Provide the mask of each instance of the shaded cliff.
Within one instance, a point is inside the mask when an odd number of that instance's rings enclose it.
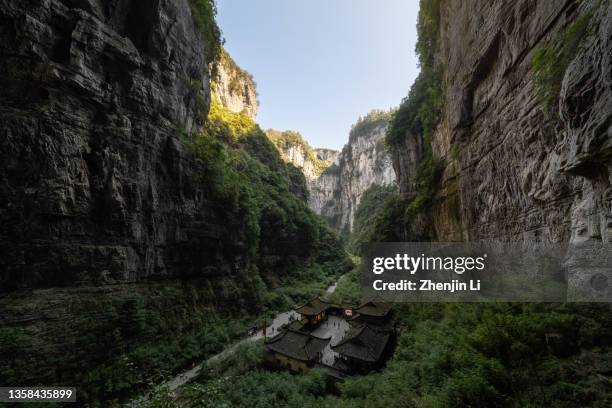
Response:
[[[58,0],[31,8],[18,2],[3,2],[2,63],[2,169],[2,252],[9,256],[3,257],[0,281],[3,289],[21,286],[45,286],[100,281],[135,281],[146,277],[196,273],[198,267],[185,264],[184,259],[202,248],[189,235],[188,229],[198,218],[199,189],[195,186],[191,156],[179,139],[178,127],[190,133],[201,123],[200,112],[210,102],[205,45],[186,1],[144,4],[125,0],[104,6],[92,1],[85,8],[71,7]],[[210,251],[218,244],[210,242]]]
[[[577,234],[607,239],[608,226],[604,220],[610,216],[608,192],[610,188],[610,147],[611,93],[606,72],[610,70],[609,56],[612,51],[610,7],[610,2],[567,2],[501,5],[482,11],[488,14],[487,23],[477,28],[470,11],[462,9],[451,3],[442,12],[440,57],[445,67],[445,80],[451,85],[445,96],[444,120],[432,140],[435,154],[449,162],[443,177],[441,193],[446,199],[436,205],[434,218],[440,220],[434,227],[439,238],[456,237],[468,238],[501,237],[534,240],[568,240]],[[478,45],[463,50],[451,34],[460,27],[470,27],[469,35]],[[536,57],[548,48],[555,56],[538,69]],[[540,78],[542,69],[560,69],[556,77]],[[460,214],[461,223],[448,223],[453,210]],[[553,92],[551,99],[542,93]],[[454,200],[459,208],[451,206]]]
[[[610,260],[610,151],[612,112],[610,96],[612,5],[610,1],[480,1],[420,0],[417,48],[421,72],[392,119],[387,135],[400,192],[371,189],[362,202],[374,219],[358,216],[358,225],[374,224],[374,228],[361,228],[363,241],[453,241],[491,239],[532,242],[563,242],[568,246],[568,300],[574,287],[587,288],[594,298],[609,300],[606,285],[594,285],[606,269],[573,270],[571,255],[604,262]],[[611,333],[612,310],[608,304],[567,303],[464,304],[396,305],[400,336],[393,363],[387,366],[378,381],[367,380],[358,384],[369,390],[362,398],[365,404],[429,406],[610,406]],[[382,209],[374,204],[385,200]],[[408,386],[405,378],[415,379]],[[591,245],[575,245],[588,241]]]
[[[55,1],[29,3],[0,0],[0,51],[1,55],[0,136],[0,306],[0,384],[76,384],[80,401],[105,401],[123,397],[198,358],[205,357],[244,332],[246,320],[227,322],[261,312],[277,300],[266,291],[286,278],[298,279],[306,270],[320,274],[341,272],[348,263],[336,237],[306,205],[306,179],[283,162],[278,153],[251,118],[256,110],[235,113],[211,101],[209,66],[221,52],[220,33],[214,20],[215,4],[209,0],[81,2]]]
[[[609,68],[611,18],[609,1],[515,2],[477,2],[429,1],[421,8],[419,45],[422,73],[404,104],[404,117],[395,119],[397,134],[391,135],[394,166],[403,198],[410,204],[418,197],[425,181],[430,183],[428,205],[421,208],[431,222],[419,223],[419,216],[407,221],[422,235],[442,241],[490,238],[565,241],[592,238],[608,242],[610,210],[610,105]],[[441,171],[428,179],[419,174],[427,160],[438,163]],[[432,115],[428,122],[423,112]]]

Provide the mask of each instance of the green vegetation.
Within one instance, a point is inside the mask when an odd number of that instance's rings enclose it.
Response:
[[[217,12],[215,0],[189,0],[189,2],[196,25],[202,35],[205,42],[207,63],[211,63],[217,60],[222,51],[222,36],[221,31],[216,22],[215,17]]]
[[[336,175],[340,173],[340,168],[336,163],[332,163],[331,165],[324,170],[321,174]]]
[[[355,406],[392,406],[399,401],[412,406],[439,407],[484,406],[605,406],[608,396],[606,381],[597,381],[597,373],[610,364],[610,350],[598,348],[603,344],[609,344],[611,337],[609,308],[605,306],[572,305],[514,304],[476,305],[464,304],[407,305],[398,310],[402,330],[394,357],[382,373],[348,382],[342,386],[342,395],[351,399]],[[594,366],[584,368],[584,361],[598,361]]]
[[[356,266],[349,272],[341,276],[337,283],[335,291],[330,295],[323,296],[324,298],[331,302],[339,304],[348,304],[357,305],[362,302],[361,289],[359,278],[361,271],[358,259],[355,262]]]
[[[304,375],[294,376],[286,372],[272,373],[257,369],[237,377],[222,377],[200,386],[193,386],[186,394],[193,402],[188,407],[208,408],[227,407],[293,407],[297,408],[317,406],[318,401],[324,401],[323,396],[326,391],[326,381],[325,374],[319,370],[313,370]]]
[[[378,216],[374,220],[374,225],[371,234],[366,240],[370,242],[400,242],[408,239],[407,228],[405,217],[405,213],[406,209],[410,203],[409,200],[403,200],[399,194],[390,194],[385,200],[382,211],[380,211]]]
[[[318,267],[314,267],[299,272],[299,279],[285,279],[281,281],[279,287],[266,293],[264,297],[265,310],[272,312],[283,312],[294,308],[299,305],[306,303],[307,301],[324,293],[326,288],[334,282],[339,276],[331,270]]]
[[[202,131],[202,136],[212,139],[218,139],[223,142],[228,143],[236,143],[244,137],[256,132],[258,128],[254,121],[248,115],[241,113],[234,113],[223,107],[221,103],[215,99],[212,99],[206,122],[206,126]],[[202,140],[195,138],[196,141]],[[204,158],[207,160],[211,158]]]
[[[411,88],[408,96],[402,101],[393,118],[387,137],[387,143],[392,149],[403,142],[408,135],[421,136],[428,145],[433,131],[439,120],[443,106],[442,67],[434,61],[439,45],[440,0],[421,0],[417,26],[418,38],[416,46],[416,50],[419,60],[421,71]]]
[[[267,136],[283,155],[283,152],[293,147],[300,147],[306,156],[306,159],[313,163],[313,171],[315,175],[320,175],[328,168],[329,163],[322,159],[318,158],[313,148],[303,139],[302,135],[298,132],[288,130],[286,131],[280,131],[269,129],[265,131]]]
[[[306,190],[304,177],[281,159],[277,150],[258,126],[245,115],[232,113],[213,101],[204,129],[196,135],[188,135],[183,128],[176,131],[192,149],[195,160],[193,184],[201,198],[201,213],[196,222],[200,229],[214,234],[210,245],[203,239],[196,247],[195,260],[185,260],[185,274],[189,279],[126,285],[58,289],[36,291],[37,304],[44,310],[57,310],[60,321],[37,321],[23,329],[0,328],[0,384],[74,385],[79,389],[78,400],[93,407],[110,406],[138,393],[196,361],[200,361],[222,350],[237,339],[245,336],[247,329],[275,311],[284,311],[322,292],[328,284],[351,267],[351,262],[334,232],[309,209],[303,197],[294,193]],[[20,310],[16,314],[32,315],[31,297],[16,292],[10,306]],[[198,265],[199,258],[207,264]]]
[[[400,333],[395,354],[382,371],[340,383],[337,394],[330,394],[325,386],[325,373],[315,370],[304,376],[262,371],[256,348],[246,347],[228,361],[215,367],[194,386],[188,387],[181,400],[181,406],[192,407],[268,407],[279,406],[302,407],[384,407],[388,406],[427,407],[461,407],[468,406],[489,407],[542,406],[569,407],[581,406],[608,407],[611,401],[609,392],[612,352],[608,347],[612,338],[612,314],[608,305],[536,304],[416,304],[403,306],[398,310]]]
[[[399,197],[398,188],[394,185],[385,186],[371,185],[363,194],[355,214],[353,228],[349,239],[348,246],[351,252],[357,254],[361,253],[360,248],[362,244],[370,242],[376,242],[375,229],[386,208],[387,200],[391,197]]]
[[[319,370],[313,370],[304,375],[295,376],[285,372],[277,373],[268,372],[261,369],[262,357],[262,341],[240,345],[234,353],[228,355],[223,359],[208,367],[205,375],[200,382],[186,386],[180,397],[176,400],[170,397],[167,390],[159,389],[153,394],[151,400],[142,405],[148,408],[169,408],[188,407],[197,408],[240,407],[292,407],[301,408],[305,406],[316,406],[317,401],[321,401],[326,392],[326,376],[324,372]]]
[[[0,384],[33,384],[48,385],[74,384],[78,389],[78,400],[94,406],[107,406],[148,387],[188,364],[221,351],[229,342],[243,336],[252,319],[246,315],[239,316],[231,307],[220,313],[214,303],[222,300],[222,291],[227,282],[214,282],[195,280],[188,283],[167,282],[142,285],[124,285],[98,290],[89,288],[61,291],[41,291],[37,293],[38,305],[52,304],[63,298],[63,306],[55,311],[62,316],[63,324],[38,326],[38,330],[28,327],[22,329],[0,328],[0,348],[4,351],[0,357]],[[28,298],[14,300],[12,307],[29,310]],[[238,301],[235,308],[243,308]],[[13,356],[28,356],[19,359]]]
[[[373,109],[364,116],[360,116],[356,122],[352,125],[349,137],[349,143],[353,141],[360,136],[369,134],[378,126],[386,124],[393,118],[394,110],[384,111],[386,110],[379,110]]]
[[[188,140],[201,164],[201,181],[219,212],[246,245],[250,254],[255,256],[256,265],[261,272],[274,271],[274,276],[289,277],[304,266],[312,267],[319,264],[333,274],[341,272],[349,266],[350,262],[339,244],[337,236],[309,209],[303,198],[293,194],[295,190],[305,191],[305,181],[302,175],[298,180],[292,167],[282,161],[275,147],[257,125],[244,114],[231,112],[213,100],[206,125],[200,134]]]
[[[411,88],[409,94],[401,103],[394,115],[387,133],[386,142],[390,150],[403,149],[406,138],[421,139],[415,144],[424,146],[417,172],[417,195],[405,201],[398,196],[388,196],[383,211],[376,219],[376,224],[371,233],[371,240],[383,241],[423,239],[425,237],[415,235],[413,225],[418,217],[426,211],[434,195],[439,176],[444,164],[434,157],[431,146],[431,137],[440,118],[443,106],[442,67],[434,61],[438,47],[440,0],[421,0],[417,27],[418,37],[416,48],[420,63],[421,71]]]
[[[432,151],[430,140],[439,112],[430,108],[434,102],[428,96],[432,93],[420,93],[423,76],[422,72],[414,85],[408,98],[403,101],[395,116],[387,136],[387,142],[392,150],[402,148],[401,144],[403,139],[398,139],[399,135],[423,138],[423,149],[422,156],[417,169],[416,182],[416,194],[408,199],[404,199],[396,192],[387,192],[378,204],[367,229],[358,231],[353,240],[358,243],[363,242],[406,241],[427,239],[414,229],[415,222],[426,212],[430,205],[436,190],[440,174],[443,168],[443,162],[435,158]]]
[[[418,304],[396,307],[400,332],[396,352],[383,371],[342,382],[335,394],[325,388],[325,374],[316,370],[304,376],[262,371],[256,349],[243,349],[244,357],[234,356],[232,360],[211,369],[210,374],[185,391],[180,406],[197,407],[227,406],[238,407],[380,407],[543,406],[567,407],[580,406],[609,406],[612,356],[609,346],[612,336],[612,313],[607,305],[539,304]],[[439,0],[421,0],[418,49],[422,72],[393,118],[387,141],[391,149],[400,148],[406,137],[422,137],[424,154],[419,166],[417,196],[404,201],[394,189],[375,188],[365,194],[356,219],[355,235],[351,239],[353,248],[363,241],[405,240],[410,234],[410,224],[426,210],[434,193],[441,166],[433,157],[429,141],[442,112],[442,93],[441,68],[435,68],[434,57],[438,44]],[[339,281],[337,292],[330,298],[335,301],[359,300],[358,269],[354,269]],[[283,289],[265,297],[267,308],[283,307],[306,293],[296,293],[285,285]]]
[[[540,96],[548,108],[552,110],[558,99],[564,75],[570,63],[574,58],[580,45],[581,41],[588,30],[588,24],[592,16],[594,11],[590,10],[580,16],[573,22],[555,39],[549,45],[535,49],[533,55],[531,62],[531,68],[534,74],[537,90]]]
[[[246,83],[250,83],[253,89],[256,90],[256,83],[252,75],[247,71],[238,66],[225,49],[221,48],[216,64],[223,67],[230,77],[229,88],[230,93],[235,94],[241,92],[241,84]],[[219,78],[214,74],[211,88],[214,92],[216,88],[216,82]]]

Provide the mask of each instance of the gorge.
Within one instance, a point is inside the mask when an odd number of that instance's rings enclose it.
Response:
[[[0,386],[76,386],[80,406],[117,406],[244,338],[248,330],[337,286],[330,299],[339,304],[359,298],[359,276],[353,255],[364,242],[499,240],[594,245],[593,257],[607,258],[612,240],[612,0],[515,1],[505,0],[421,0],[417,25],[420,74],[398,107],[389,111],[373,110],[356,120],[341,151],[310,146],[297,131],[262,130],[256,122],[259,104],[255,80],[224,49],[213,0],[0,0],[0,266]],[[145,402],[151,406],[321,406],[326,407],[383,406],[430,407],[481,406],[609,406],[612,393],[612,311],[609,304],[396,304],[398,338],[395,356],[377,373],[348,379],[332,389],[318,370],[302,375],[262,371],[255,341],[204,373],[177,401],[160,391]],[[594,276],[577,274],[574,278],[590,283]]]
[[[394,184],[395,178],[389,153],[386,148],[384,139],[393,111],[387,112],[374,110],[357,120],[350,130],[347,143],[340,152],[324,148],[312,149],[299,133],[289,131],[283,132],[268,131],[268,135],[279,150],[284,159],[302,170],[308,180],[309,194],[309,206],[320,215],[332,226],[341,233],[348,234],[352,231],[354,218],[362,196],[366,190],[372,186],[388,186]]]
[[[56,0],[48,2],[7,1],[0,3],[2,68],[0,175],[1,183],[0,338],[0,384],[65,383],[78,384],[79,400],[90,403],[120,399],[203,356],[220,351],[232,338],[240,337],[257,316],[305,300],[327,286],[328,278],[349,268],[351,263],[335,236],[306,206],[304,176],[282,161],[271,143],[252,121],[256,111],[255,90],[239,82],[246,77],[221,49],[220,34],[214,19],[214,3],[208,1],[118,2],[77,2]],[[303,290],[286,294],[269,290],[287,282],[304,281]],[[216,97],[211,99],[211,77],[208,66],[221,58],[220,69],[212,76]],[[253,107],[247,116],[232,111],[243,107]]]

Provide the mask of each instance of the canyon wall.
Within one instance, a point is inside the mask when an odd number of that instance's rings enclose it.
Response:
[[[610,1],[481,1],[465,2],[449,0],[439,2],[439,24],[435,64],[443,70],[443,106],[441,119],[431,139],[434,156],[444,161],[444,169],[430,212],[429,235],[441,241],[493,238],[516,240],[584,241],[590,239],[607,242],[612,238],[611,188],[612,150],[612,90],[610,86],[612,67],[612,5]],[[423,151],[422,138],[409,134],[393,157],[401,193],[407,198],[414,194],[417,179],[416,168]]]
[[[134,0],[73,2],[69,1],[26,2],[0,0],[0,88],[0,247],[0,349],[0,382],[30,384],[79,383],[79,401],[95,399],[97,393],[107,396],[125,392],[118,384],[126,384],[128,390],[146,383],[150,374],[144,367],[127,374],[117,357],[135,349],[146,354],[147,345],[170,341],[161,326],[178,335],[202,326],[217,303],[229,303],[229,298],[248,298],[248,292],[229,294],[225,288],[238,274],[251,270],[250,260],[232,239],[232,232],[216,216],[216,210],[206,201],[205,186],[198,184],[198,165],[190,148],[181,141],[185,134],[197,130],[210,101],[207,55],[210,51],[195,22],[189,0],[148,2]],[[116,385],[106,389],[96,378],[106,375]],[[165,285],[152,282],[164,278]]]
[[[384,141],[386,132],[392,112],[372,111],[353,125],[347,143],[341,151],[322,148],[312,148],[299,133],[291,131],[280,132],[270,129],[265,133],[279,150],[284,160],[301,170],[308,181],[309,199],[309,206],[338,231],[348,234],[352,229],[354,216],[363,193],[372,185],[388,185],[394,183],[395,178],[390,155]]]
[[[325,169],[320,176],[312,180],[309,188],[310,192],[309,203],[310,207],[341,232],[350,232],[353,226],[354,216],[363,193],[372,185],[385,185],[392,184],[395,180],[391,159],[384,142],[385,136],[391,113],[373,111],[354,125],[350,133],[349,140],[337,157],[332,165]]]
[[[81,403],[123,398],[200,358],[205,358],[245,332],[238,320],[262,311],[265,292],[287,275],[295,276],[315,265],[337,274],[350,264],[337,239],[307,206],[305,177],[282,161],[277,151],[253,121],[230,111],[242,112],[254,119],[257,107],[254,82],[221,51],[217,81],[212,81],[222,106],[213,121],[209,116],[211,100],[210,67],[220,48],[220,34],[214,18],[214,2],[207,0],[113,0],[23,2],[19,0],[0,0],[0,281],[0,384],[76,384]],[[240,135],[225,120],[248,122]],[[340,261],[345,266],[326,265]]]
[[[272,141],[279,151],[284,160],[297,168],[303,173],[308,183],[310,183],[315,179],[329,166],[337,159],[339,152],[331,149],[315,149],[310,146],[298,132],[290,131],[279,131],[269,128],[266,132],[267,137]]]
[[[336,150],[327,148],[315,148],[315,153],[318,158],[324,161],[330,165],[337,161],[340,152]]]
[[[257,112],[259,105],[257,98],[256,84],[251,74],[239,67],[236,63],[226,51],[222,51],[213,69],[213,79],[211,84],[213,98],[217,98],[224,107],[235,113],[244,113],[254,121],[256,118]]]
[[[203,194],[195,181],[193,155],[181,142],[181,132],[193,132],[200,122],[201,110],[208,105],[210,93],[205,44],[196,26],[188,0],[145,3],[125,0],[110,3],[50,1],[31,7],[19,1],[2,1],[2,94],[0,98],[1,147],[0,154],[1,223],[0,248],[4,255],[0,261],[0,287],[4,290],[24,286],[52,286],[60,284],[111,282],[132,282],[145,278],[200,274],[208,263],[206,254],[217,253],[217,239],[225,235],[213,217],[200,214]],[[202,260],[196,264],[184,261],[194,256]]]

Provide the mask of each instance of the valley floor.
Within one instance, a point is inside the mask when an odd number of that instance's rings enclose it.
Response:
[[[164,390],[174,397],[179,392],[180,388],[202,375],[205,367],[219,363],[241,348],[248,344],[264,338],[264,331],[263,328],[232,345],[215,355],[194,365],[193,367],[178,374],[168,381],[162,384],[159,388]],[[293,320],[301,318],[295,311],[291,310],[277,314],[266,327],[265,336],[270,337],[274,336],[280,331],[282,327],[288,324]],[[148,403],[148,396],[143,396],[128,403],[127,406],[134,407],[139,407]],[[325,293],[329,295],[333,294],[337,286],[337,281],[326,287]]]

